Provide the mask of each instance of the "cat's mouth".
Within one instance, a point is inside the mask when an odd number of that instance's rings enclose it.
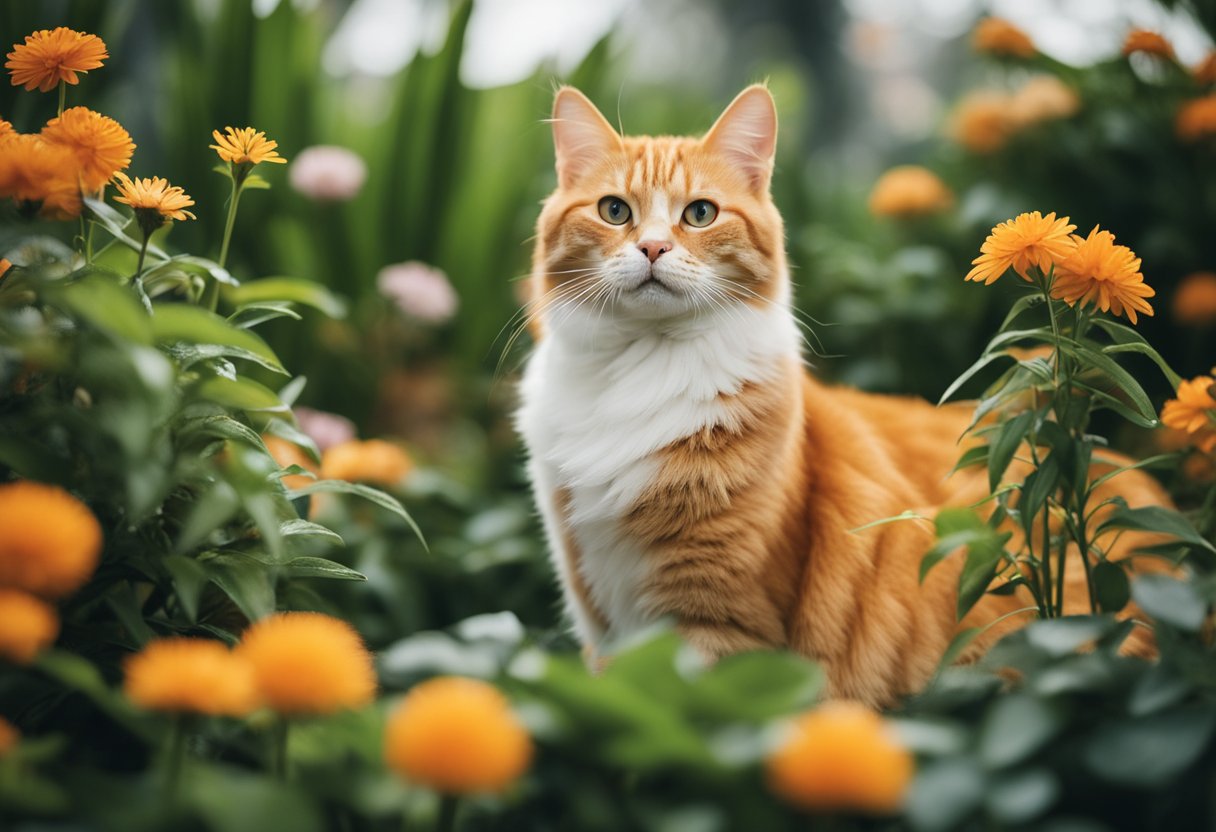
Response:
[[[634,288],[634,291],[639,292],[653,289],[668,292],[673,292],[672,287],[651,272],[645,279]]]

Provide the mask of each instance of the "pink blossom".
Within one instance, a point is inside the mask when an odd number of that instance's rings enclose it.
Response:
[[[356,437],[356,429],[354,423],[345,417],[332,413],[304,407],[296,407],[293,411],[300,430],[311,438],[322,452],[333,446],[352,440]]]
[[[367,169],[363,160],[351,150],[340,146],[318,145],[302,150],[291,163],[289,171],[289,182],[296,191],[311,199],[321,201],[348,201],[357,195],[366,179]]]
[[[381,294],[390,299],[406,314],[423,321],[440,324],[454,316],[459,304],[459,298],[444,272],[419,261],[409,261],[384,267],[378,274],[377,285]]]

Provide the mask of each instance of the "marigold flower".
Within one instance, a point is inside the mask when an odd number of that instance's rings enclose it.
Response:
[[[1003,18],[990,17],[982,20],[977,24],[972,36],[972,44],[975,51],[991,54],[1028,58],[1033,56],[1037,50],[1032,40],[1023,30]]]
[[[151,641],[139,652],[128,657],[124,663],[124,692],[133,703],[147,710],[220,716],[244,716],[259,705],[252,667],[248,661],[219,641],[197,638],[171,637]]]
[[[1005,93],[994,91],[979,91],[964,96],[957,105],[951,120],[949,131],[954,140],[971,152],[982,154],[994,153],[1005,145],[1015,127],[1011,117],[1011,97]]]
[[[792,803],[811,810],[852,810],[875,814],[886,814],[899,810],[914,771],[914,762],[910,753],[893,738],[881,717],[860,704],[848,702],[830,702],[822,705],[795,720],[791,736],[766,760],[767,778],[770,789]]]
[[[79,84],[77,73],[99,68],[108,57],[105,44],[98,36],[79,32],[63,27],[52,30],[40,30],[26,37],[23,44],[14,44],[14,51],[7,54],[8,61],[4,64],[12,76],[11,85],[22,86],[28,91],[36,88],[43,92],[49,92],[62,82],[73,85]]]
[[[1069,254],[1076,244],[1070,234],[1076,227],[1070,223],[1068,216],[1057,219],[1054,211],[1045,217],[1038,211],[1021,214],[996,226],[981,247],[981,255],[972,261],[973,267],[966,276],[966,280],[983,281],[987,286],[996,281],[1011,267],[1025,280],[1030,281],[1029,268],[1036,267],[1045,274],[1057,263]]]
[[[1216,84],[1216,51],[1210,51],[1200,63],[1196,65],[1192,71],[1192,75],[1196,82],[1204,86]]]
[[[251,127],[236,129],[228,126],[223,135],[217,130],[212,131],[216,144],[208,146],[214,149],[222,160],[236,164],[244,164],[255,165],[263,162],[278,163],[287,163],[286,159],[279,156],[276,150],[277,142],[267,139],[264,132],[258,131]]]
[[[1180,381],[1175,398],[1166,402],[1161,412],[1161,420],[1164,425],[1190,434],[1192,443],[1206,453],[1216,452],[1216,367],[1211,375]]]
[[[85,505],[63,489],[27,480],[21,480],[0,486],[0,586],[12,587],[47,597],[60,597],[75,591],[91,576],[97,565],[103,541],[100,524]]]
[[[16,135],[16,132],[9,121],[0,118],[0,142],[1,142],[10,137]]]
[[[1178,136],[1185,141],[1196,141],[1216,134],[1216,93],[1187,101],[1180,108],[1176,116],[1175,125]]]
[[[46,142],[68,148],[75,156],[81,184],[85,192],[94,193],[113,177],[116,173],[129,165],[136,146],[125,129],[116,121],[80,105],[66,110],[61,115],[50,120],[39,134]]]
[[[4,718],[0,716],[0,758],[2,758],[16,747],[20,740],[21,736],[17,728]]]
[[[24,592],[0,587],[0,656],[18,664],[29,664],[43,650],[56,640],[59,630],[58,617],[53,607],[41,600]]]
[[[280,437],[272,435],[263,435],[262,438],[271,456],[279,466],[284,468],[295,465],[317,474],[318,467],[314,461],[296,444]],[[282,477],[282,482],[286,488],[291,489],[301,488],[315,481],[312,477],[302,474],[295,474]]]
[[[0,278],[3,278],[12,267],[13,264],[6,258],[0,258]]]
[[[1216,272],[1197,272],[1184,277],[1175,291],[1172,304],[1173,317],[1178,323],[1194,326],[1202,326],[1216,323]]]
[[[414,467],[408,454],[401,447],[383,440],[373,439],[364,441],[352,440],[330,448],[322,456],[321,475],[322,479],[334,479],[355,482],[368,482],[390,487],[398,485]]]
[[[1063,300],[1070,305],[1094,303],[1102,310],[1117,315],[1125,314],[1134,325],[1137,321],[1137,311],[1152,316],[1154,311],[1145,298],[1155,296],[1155,290],[1146,284],[1140,271],[1141,261],[1128,247],[1116,244],[1114,235],[1095,226],[1085,239],[1072,235],[1076,245],[1057,265],[1051,292],[1052,297]]]
[[[68,148],[46,142],[39,136],[27,134],[14,134],[3,141],[3,151],[0,155],[0,198],[12,198],[18,201],[40,205],[42,214],[57,219],[68,219],[80,215],[81,205],[76,159]]]
[[[408,261],[386,266],[377,274],[377,287],[381,294],[393,301],[402,312],[421,321],[438,324],[446,321],[454,315],[459,306],[459,298],[445,273],[439,269],[419,261]]]
[[[388,766],[405,778],[448,794],[501,791],[521,776],[530,763],[533,749],[529,734],[512,712],[508,700],[498,689],[482,681],[459,677],[439,677],[415,685],[390,715],[385,728],[384,756]]]
[[[126,204],[133,208],[142,223],[145,218],[154,221],[153,227],[157,227],[169,219],[182,221],[196,218],[194,214],[184,209],[195,204],[181,187],[169,185],[168,181],[160,177],[130,179],[126,174],[118,173],[115,181],[119,194],[114,201]]]
[[[1128,33],[1122,48],[1122,53],[1126,56],[1139,52],[1154,55],[1165,58],[1173,59],[1175,54],[1172,45],[1160,34],[1154,31],[1139,29],[1134,29]]]
[[[870,212],[876,216],[910,217],[935,213],[948,209],[953,202],[953,194],[941,179],[929,169],[915,165],[905,165],[892,168],[884,173],[875,184],[869,196],[868,205]]]
[[[329,202],[348,201],[357,196],[367,177],[367,166],[360,156],[347,148],[339,146],[317,145],[303,149],[291,164],[289,171],[289,181],[293,189],[310,199]]]
[[[1080,98],[1072,88],[1054,76],[1042,75],[1029,79],[1012,97],[1010,118],[1017,127],[1026,127],[1046,121],[1068,118],[1075,114],[1080,108]]]
[[[357,632],[345,621],[315,612],[287,612],[274,614],[252,624],[245,633],[236,651],[252,664],[258,689],[263,700],[274,710],[287,715],[327,714],[360,707],[373,700],[376,689],[376,679],[371,656]]]

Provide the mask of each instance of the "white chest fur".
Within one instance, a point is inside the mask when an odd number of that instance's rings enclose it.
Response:
[[[727,311],[673,324],[639,323],[636,327],[570,318],[543,340],[528,363],[522,386],[522,405],[516,421],[530,453],[529,468],[557,572],[562,578],[568,610],[582,639],[591,644],[629,633],[649,623],[653,615],[644,598],[648,554],[621,529],[621,521],[657,471],[657,452],[677,440],[730,419],[720,396],[737,394],[747,382],[761,382],[774,376],[784,359],[799,352],[799,336],[789,311],[771,303],[760,308],[740,304]],[[562,522],[580,550],[577,565],[593,606],[609,623],[604,633],[572,589],[571,559],[563,550]],[[568,496],[565,519],[558,516],[553,495],[562,488]]]

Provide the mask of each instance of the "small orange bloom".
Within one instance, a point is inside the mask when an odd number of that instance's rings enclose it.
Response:
[[[116,121],[80,105],[66,110],[63,114],[50,120],[39,134],[46,142],[68,148],[75,156],[82,187],[87,193],[95,193],[119,171],[129,166],[135,146],[125,129]]]
[[[86,582],[96,568],[102,547],[102,530],[96,519],[85,505],[63,489],[27,480],[0,485],[0,586],[12,587],[47,597],[62,597],[73,592]]]
[[[770,789],[790,802],[809,810],[851,810],[874,814],[890,814],[900,809],[914,771],[914,761],[911,754],[893,737],[881,717],[860,704],[848,702],[829,702],[795,719],[791,736],[767,758],[766,769]]]
[[[351,440],[329,448],[322,457],[321,475],[322,479],[336,479],[354,482],[367,482],[389,487],[398,486],[414,466],[408,454],[400,447],[384,440],[373,439],[364,441]]]
[[[1205,57],[1192,71],[1192,75],[1196,82],[1205,86],[1216,84],[1216,51],[1211,51]]]
[[[147,710],[211,715],[242,716],[257,708],[258,699],[251,665],[219,641],[197,638],[171,637],[151,641],[138,653],[128,657],[124,664],[124,692],[131,701]]]
[[[941,179],[929,169],[914,165],[906,165],[892,168],[884,173],[875,184],[870,194],[868,204],[870,212],[876,216],[909,217],[936,213],[948,209],[953,202],[953,194]]]
[[[1216,323],[1216,273],[1208,272],[1199,272],[1188,275],[1180,282],[1174,294],[1172,306],[1174,320],[1181,324],[1195,326],[1203,326]]]
[[[979,91],[964,96],[957,105],[950,123],[949,131],[954,140],[971,152],[982,154],[994,153],[1006,144],[1015,126],[1011,117],[1011,96],[995,91]]]
[[[24,86],[27,91],[36,88],[43,92],[50,92],[61,82],[74,85],[79,81],[77,73],[99,68],[108,57],[104,42],[95,35],[78,32],[64,27],[51,30],[40,30],[26,37],[23,44],[14,44],[14,51],[7,54],[6,69],[10,70],[13,86]]]
[[[972,41],[973,48],[978,52],[1027,58],[1032,57],[1037,51],[1032,39],[1021,29],[1004,19],[990,16],[980,21],[973,32]]]
[[[12,267],[13,264],[6,258],[0,258],[0,278],[3,278]]]
[[[36,135],[14,134],[3,141],[3,151],[0,155],[0,198],[12,198],[20,202],[39,204],[42,214],[57,219],[67,219],[79,216],[81,209],[77,162],[70,149],[46,142]]]
[[[319,471],[317,464],[297,445],[280,437],[268,434],[261,437],[271,456],[280,467],[285,468],[296,465],[315,474]],[[315,481],[314,478],[301,474],[283,476],[282,481],[286,489],[297,489],[306,486]]]
[[[59,620],[53,607],[38,598],[20,591],[0,587],[0,656],[18,664],[27,665],[48,646],[54,642],[59,632]]]
[[[995,226],[981,247],[981,255],[972,261],[973,267],[966,276],[966,280],[983,281],[987,286],[996,281],[1011,267],[1025,280],[1030,281],[1029,268],[1035,267],[1045,274],[1072,251],[1076,244],[1070,235],[1075,229],[1067,217],[1057,219],[1054,211],[1045,217],[1036,211],[1022,214]]]
[[[1116,244],[1114,235],[1095,226],[1084,240],[1074,235],[1075,246],[1064,259],[1058,262],[1054,281],[1051,288],[1052,297],[1063,300],[1070,305],[1093,303],[1101,309],[1116,315],[1125,314],[1134,325],[1137,321],[1137,311],[1152,316],[1154,311],[1145,298],[1155,296],[1155,290],[1146,284],[1140,271],[1141,261],[1128,247]]]
[[[1127,36],[1121,51],[1125,56],[1140,52],[1166,58],[1173,59],[1175,54],[1172,45],[1159,33],[1148,30],[1134,29]]]
[[[286,163],[286,159],[279,156],[276,150],[277,142],[267,139],[264,132],[258,131],[251,127],[236,129],[226,126],[224,135],[217,130],[213,131],[213,136],[217,144],[209,146],[217,152],[222,160],[236,164],[256,165],[262,162],[277,163]]]
[[[1206,453],[1216,452],[1216,368],[1213,368],[1212,375],[1198,377],[1180,382],[1176,393],[1176,397],[1166,402],[1161,413],[1161,422],[1167,426],[1190,434],[1192,443]]]
[[[463,794],[473,792],[500,792],[521,776],[529,765],[532,755],[532,743],[528,733],[511,710],[509,702],[498,689],[482,681],[459,677],[438,677],[416,685],[389,716],[384,733],[384,754],[387,765],[405,778],[447,794]]]
[[[181,187],[169,185],[168,181],[159,177],[130,179],[126,174],[118,173],[115,178],[119,194],[114,201],[130,205],[140,218],[149,217],[154,227],[169,219],[183,221],[196,218],[193,213],[184,209],[195,204]]]
[[[282,715],[320,715],[364,706],[373,700],[376,690],[376,679],[371,656],[357,632],[345,621],[316,612],[286,612],[274,614],[252,624],[245,633],[236,651],[252,664],[257,687],[264,702]]]
[[[1010,118],[1018,128],[1023,128],[1044,122],[1072,117],[1080,108],[1080,98],[1072,88],[1054,76],[1042,75],[1029,79],[1012,97]]]
[[[12,136],[16,135],[16,133],[10,122],[0,118],[0,143]]]
[[[1216,93],[1187,101],[1180,108],[1177,114],[1175,124],[1177,134],[1182,140],[1192,142],[1216,135]]]
[[[2,758],[16,747],[20,740],[20,731],[7,720],[0,716],[0,758]]]

